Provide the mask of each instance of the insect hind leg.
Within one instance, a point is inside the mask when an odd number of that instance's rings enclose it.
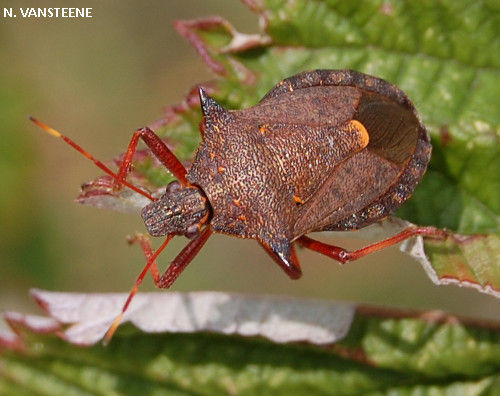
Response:
[[[343,248],[318,241],[306,236],[300,237],[296,242],[307,248],[332,258],[342,264],[359,259],[367,255],[378,251],[403,241],[414,236],[420,235],[442,239],[447,238],[447,232],[444,230],[438,229],[434,227],[418,227],[412,226],[389,238],[379,242],[374,243],[354,251],[350,251]]]

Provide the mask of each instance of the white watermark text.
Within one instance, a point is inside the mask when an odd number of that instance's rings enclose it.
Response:
[[[3,18],[15,18],[19,15],[23,18],[92,18],[92,8],[86,8],[66,7],[58,8],[54,7],[48,8],[42,8],[29,7],[25,8],[18,8],[19,13],[13,8],[3,8]]]

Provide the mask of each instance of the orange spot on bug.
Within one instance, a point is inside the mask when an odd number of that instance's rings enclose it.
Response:
[[[360,144],[361,148],[365,148],[368,145],[369,141],[369,134],[367,130],[364,125],[360,122],[356,120],[350,120],[349,125],[350,129],[359,133],[360,137]]]
[[[304,204],[305,201],[303,199],[296,195],[294,195],[293,198],[295,202],[300,204]]]

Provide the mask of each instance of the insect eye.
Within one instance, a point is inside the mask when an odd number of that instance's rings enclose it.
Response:
[[[181,189],[182,188],[181,184],[177,181],[173,181],[167,185],[166,192],[168,193],[172,193],[177,191]]]

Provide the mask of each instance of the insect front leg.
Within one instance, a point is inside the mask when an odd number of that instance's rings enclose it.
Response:
[[[367,246],[358,250],[350,251],[337,246],[331,245],[318,241],[306,236],[300,237],[296,242],[305,247],[334,259],[342,264],[359,259],[367,255],[383,249],[403,241],[414,236],[420,235],[442,239],[447,237],[446,231],[432,227],[410,227],[395,235],[387,239]]]
[[[139,243],[147,260],[146,266],[136,282],[137,288],[143,280],[147,272],[146,269],[150,272],[156,287],[161,288],[169,288],[192,260],[203,246],[211,234],[212,233],[209,227],[206,227],[195,240],[190,241],[186,246],[170,264],[166,271],[161,276],[154,258],[155,254],[151,246],[151,240],[147,235],[141,234],[137,234],[132,238],[129,239],[129,243]],[[174,236],[170,235],[166,238],[169,240]]]
[[[117,189],[121,188],[122,184],[130,170],[131,165],[135,152],[136,152],[139,139],[142,139],[151,151],[152,154],[184,185],[188,184],[186,177],[187,170],[167,146],[164,141],[157,136],[150,128],[144,127],[135,131],[124,157],[118,173],[118,176],[113,186]]]
[[[151,245],[151,241],[149,236],[138,232],[135,236],[131,237],[126,237],[129,244],[139,243],[144,254],[146,258],[146,262],[150,264],[149,271],[151,274],[155,284],[157,284],[160,278],[160,274],[155,260],[153,258],[154,253]],[[139,277],[136,283],[138,287],[137,282],[142,283],[143,277],[142,279]]]
[[[147,263],[140,275],[138,277],[123,307],[121,312],[117,317],[108,330],[104,338],[104,345],[108,344],[111,339],[135,295],[148,272],[151,272],[155,285],[160,288],[169,288],[201,249],[212,233],[209,227],[206,227],[197,239],[190,241],[171,263],[161,277],[156,264],[156,259],[161,252],[167,245],[174,235],[169,234],[158,250],[154,252],[151,246],[149,237],[139,234],[129,240],[130,243],[139,243],[147,259]]]
[[[171,263],[167,269],[155,284],[158,288],[169,288],[192,260],[193,260],[200,250],[204,245],[212,233],[211,228],[207,227],[201,231],[200,236],[195,239],[190,241]]]

